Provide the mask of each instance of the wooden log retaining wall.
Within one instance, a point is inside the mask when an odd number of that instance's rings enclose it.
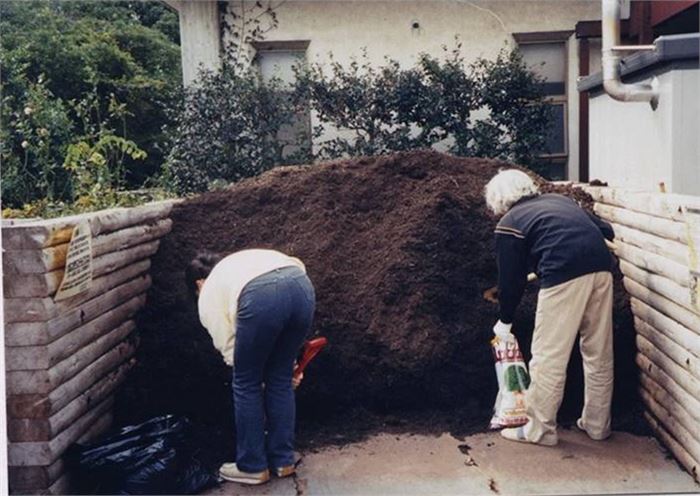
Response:
[[[698,283],[700,240],[700,197],[660,193],[634,192],[604,187],[583,187],[596,200],[595,209],[599,216],[612,223],[616,234],[617,253],[635,320],[637,351],[637,363],[640,368],[640,392],[646,408],[645,417],[658,438],[697,481],[700,476],[700,287]]]
[[[64,494],[70,492],[70,476],[65,467],[64,453],[72,443],[91,439],[108,429],[112,418],[111,410],[114,392],[134,363],[133,357],[137,344],[132,332],[135,326],[133,317],[144,304],[151,281],[149,276],[150,258],[158,248],[160,238],[170,231],[172,222],[168,217],[174,202],[168,201],[127,209],[121,208],[56,219],[32,221],[3,221],[2,227],[4,310],[3,314],[6,357],[9,483],[11,492],[17,494]],[[83,222],[88,223],[92,237],[92,280],[88,291],[56,302],[54,297],[63,278],[69,243],[74,226]]]

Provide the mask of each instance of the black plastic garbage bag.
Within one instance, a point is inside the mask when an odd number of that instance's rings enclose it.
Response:
[[[186,418],[167,415],[151,419],[139,425],[123,427],[116,432],[88,445],[74,445],[68,454],[75,476],[77,492],[85,494],[195,494],[217,483],[217,478],[211,470],[207,470],[197,457],[197,451],[193,448],[189,422]]]

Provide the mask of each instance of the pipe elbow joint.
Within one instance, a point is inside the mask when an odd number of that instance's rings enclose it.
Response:
[[[618,79],[613,77],[604,79],[603,86],[607,94],[612,98],[618,101],[625,102],[649,102],[654,111],[658,106],[659,95],[658,86],[658,81],[656,77],[653,78],[650,84],[646,83],[624,84]]]

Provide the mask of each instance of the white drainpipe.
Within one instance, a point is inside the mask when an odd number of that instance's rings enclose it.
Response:
[[[657,77],[653,78],[651,84],[644,83],[626,84],[622,83],[620,77],[620,52],[644,50],[655,50],[655,45],[620,46],[620,22],[621,0],[602,0],[602,62],[603,84],[605,91],[614,99],[625,102],[636,101],[649,101],[653,109],[657,108],[659,96]]]

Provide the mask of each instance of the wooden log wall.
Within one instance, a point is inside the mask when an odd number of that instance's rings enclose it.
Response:
[[[698,481],[700,473],[700,285],[697,280],[700,275],[700,197],[648,192],[634,192],[604,187],[584,186],[596,201],[595,210],[599,216],[612,224],[616,235],[616,249],[635,320],[637,352],[637,363],[640,368],[640,392],[646,408],[645,417],[658,438]]]
[[[150,256],[157,251],[160,238],[170,231],[172,222],[168,217],[174,202],[167,201],[128,209],[121,208],[56,219],[33,221],[3,221],[2,229],[4,308],[4,335],[6,354],[9,483],[11,494],[70,494],[70,475],[66,470],[63,455],[72,443],[90,440],[110,427],[114,392],[133,365],[136,346],[134,315],[143,307],[150,284]],[[92,277],[90,287],[83,293],[55,302],[54,297],[63,278],[70,238],[74,227],[86,221],[91,231]]]

